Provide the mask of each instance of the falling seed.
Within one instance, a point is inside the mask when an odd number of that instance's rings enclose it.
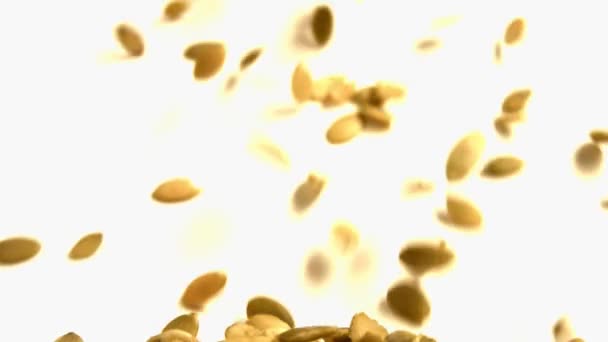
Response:
[[[531,90],[527,89],[520,89],[514,91],[507,96],[503,101],[502,105],[502,109],[503,113],[512,115],[517,114],[522,111],[525,107],[531,95]]]
[[[335,224],[331,231],[332,243],[342,254],[346,254],[354,250],[358,247],[359,241],[359,236],[357,231],[353,225],[344,222],[340,222]]]
[[[358,113],[362,120],[365,126],[370,127],[375,127],[383,129],[387,129],[391,126],[392,116],[382,109],[381,108],[369,105],[361,105]]]
[[[219,294],[223,289],[227,281],[227,277],[223,272],[219,272],[210,272],[202,275],[194,279],[187,287],[182,296],[181,301],[182,305],[186,308],[193,311],[202,311],[206,302]]]
[[[427,38],[429,39],[424,39],[420,41],[416,44],[416,50],[417,50],[421,52],[429,52],[433,50],[434,50],[440,46],[440,42],[438,39],[434,38]]]
[[[312,30],[314,38],[317,44],[322,46],[326,44],[329,40],[331,36],[333,29],[333,15],[330,8],[325,5],[321,5],[316,8],[313,13],[312,20]]]
[[[442,240],[437,243],[425,243],[417,242],[411,243],[401,250],[399,257],[400,261],[413,273],[419,276],[431,271],[443,268],[452,262],[454,258],[454,253],[446,247],[445,241]]]
[[[331,144],[341,144],[347,142],[351,140],[361,133],[363,127],[363,123],[360,117],[357,114],[345,116],[335,121],[329,128],[326,133],[326,137],[327,141]]]
[[[418,179],[420,180],[415,180],[408,182],[406,182],[405,187],[405,193],[408,195],[413,195],[426,194],[431,193],[434,189],[434,185],[431,181],[423,180]]]
[[[192,199],[198,195],[202,191],[194,186],[188,178],[173,178],[162,183],[156,188],[152,194],[153,199],[159,202],[168,204],[184,202]]]
[[[603,130],[595,129],[597,130],[592,130],[589,134],[590,138],[594,143],[603,144],[608,143],[608,130]]]
[[[167,4],[164,10],[164,16],[166,20],[170,21],[174,21],[178,20],[182,17],[189,7],[189,3],[185,0],[173,0]]]
[[[608,199],[605,199],[601,201],[600,204],[602,208],[608,210]]]
[[[126,24],[121,24],[117,26],[115,33],[118,40],[122,46],[131,56],[136,57],[142,56],[144,52],[144,44],[140,34],[132,27]]]
[[[331,262],[330,258],[321,251],[316,251],[318,252],[314,252],[308,257],[306,265],[306,275],[309,280],[316,284],[320,284],[325,282],[331,274]]]
[[[587,174],[595,172],[600,168],[603,161],[603,154],[601,148],[597,144],[593,143],[585,143],[578,148],[575,154],[575,159],[576,165],[578,169],[581,173]]]
[[[343,76],[331,76],[315,81],[314,80],[311,96],[312,100],[321,102],[324,107],[332,107],[341,105],[349,101],[355,92],[355,86],[353,82],[349,82]]]
[[[296,211],[302,211],[308,209],[316,200],[319,196],[323,189],[325,185],[325,180],[319,176],[313,174],[309,174],[306,181],[299,186],[294,193],[293,198],[293,206]]]
[[[494,54],[495,62],[500,63],[502,60],[502,45],[500,42],[496,42],[494,49]]]
[[[261,152],[270,159],[280,165],[285,167],[289,167],[290,163],[289,158],[286,153],[273,143],[269,141],[261,141],[256,143],[254,147]]]
[[[525,32],[525,23],[523,18],[517,18],[513,20],[507,27],[505,31],[504,38],[505,43],[510,45],[514,44],[518,42],[522,39]]]
[[[479,210],[467,199],[450,194],[448,194],[446,204],[448,216],[453,224],[465,228],[476,228],[480,226],[482,222],[482,216]]]
[[[38,254],[41,248],[40,243],[35,239],[24,237],[13,237],[0,241],[0,265],[15,265],[30,260]]]
[[[68,255],[69,258],[73,260],[80,260],[85,259],[90,257],[97,251],[101,244],[103,240],[103,234],[99,232],[88,234],[83,237],[73,246]]]
[[[386,342],[416,342],[417,336],[417,335],[408,331],[402,330],[396,330],[386,336],[385,341]]]
[[[167,331],[176,329],[181,330],[187,332],[190,336],[196,337],[198,333],[199,327],[198,317],[194,312],[189,314],[185,314],[178,316],[172,320],[163,328],[162,333]]]
[[[371,318],[364,313],[363,312],[359,312],[352,317],[350,325],[350,333],[349,335],[352,342],[356,342],[376,340],[383,341],[388,334],[386,328],[381,325],[375,320]],[[365,338],[367,334],[373,334],[375,338],[371,337]]]
[[[498,117],[494,120],[494,126],[496,131],[501,137],[505,138],[509,138],[512,134],[511,124],[509,120],[502,116]]]
[[[291,84],[292,88],[292,93],[294,97],[297,102],[303,102],[308,100],[311,98],[313,86],[313,80],[311,75],[308,69],[305,64],[301,63],[296,66],[293,72]]]
[[[393,313],[402,319],[414,325],[421,326],[430,315],[431,309],[428,300],[421,289],[417,285],[404,282],[394,286],[388,290],[386,297],[387,304]]]
[[[484,137],[481,132],[472,132],[460,139],[452,149],[448,157],[446,164],[446,177],[449,182],[455,182],[463,180],[468,175],[479,160],[485,149],[486,142]]]
[[[507,177],[511,176],[515,174],[521,170],[524,164],[523,160],[513,156],[500,156],[502,157],[497,157],[489,161],[484,167],[481,173],[483,176],[495,178]]]
[[[278,318],[289,325],[291,328],[295,327],[295,323],[289,311],[282,304],[275,300],[269,297],[263,296],[258,296],[249,300],[247,304],[246,310],[248,318],[258,314],[267,314],[272,315]]]
[[[241,71],[244,70],[250,66],[256,61],[263,51],[262,48],[255,48],[246,54],[242,59],[240,63],[240,67]]]
[[[280,342],[310,342],[322,338],[333,335],[338,331],[338,327],[334,326],[311,326],[309,327],[303,327],[293,328],[277,336]]]
[[[83,339],[77,334],[73,332],[70,332],[66,334],[61,336],[54,341],[56,342],[83,342]]]

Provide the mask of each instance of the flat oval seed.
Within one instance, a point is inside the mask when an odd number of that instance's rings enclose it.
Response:
[[[486,142],[484,136],[479,132],[474,132],[462,137],[452,149],[448,157],[446,164],[446,176],[448,181],[454,182],[463,180],[470,172],[477,163],[485,149]]]
[[[517,18],[513,20],[507,27],[505,31],[504,38],[505,43],[510,45],[514,44],[518,42],[522,39],[525,32],[525,23],[523,18]]]
[[[408,331],[402,330],[397,330],[387,335],[384,341],[387,342],[415,342],[417,337],[417,335]]]
[[[178,203],[190,200],[199,195],[200,189],[194,186],[188,178],[173,178],[162,183],[156,188],[152,194],[152,198],[157,201],[163,203]]]
[[[495,46],[494,47],[494,59],[496,63],[501,63],[502,61],[502,46],[500,42],[496,42]]]
[[[97,251],[101,244],[103,240],[103,234],[99,232],[88,234],[83,237],[73,246],[68,255],[69,258],[73,260],[80,260],[85,259],[90,257]]]
[[[594,142],[599,144],[603,144],[608,143],[608,130],[592,130],[589,134],[590,139]]]
[[[365,125],[369,125],[378,126],[384,128],[390,127],[392,118],[388,113],[381,108],[374,106],[364,105],[360,107],[359,113]]]
[[[273,315],[267,314],[257,314],[252,316],[247,320],[247,324],[248,324],[260,330],[265,331],[272,330],[281,333],[291,328],[289,325],[280,319]]]
[[[312,29],[314,38],[317,44],[321,45],[325,45],[329,40],[331,36],[333,29],[333,15],[330,8],[325,5],[321,5],[316,8],[313,13],[312,22]]]
[[[586,174],[598,171],[603,161],[603,154],[601,148],[597,144],[593,143],[585,143],[578,148],[575,154],[575,159],[576,165],[579,171]]]
[[[282,321],[288,324],[291,328],[295,327],[295,323],[293,318],[289,311],[279,302],[269,297],[263,296],[256,296],[248,301],[246,309],[247,316],[248,318],[259,314],[267,314],[272,315],[278,318]]]
[[[119,24],[116,29],[116,36],[119,42],[122,46],[131,56],[138,57],[143,55],[144,51],[144,44],[140,34],[132,27],[126,24]]]
[[[429,52],[439,47],[440,43],[439,39],[433,38],[427,38],[429,39],[424,39],[417,42],[416,46],[416,50],[420,51],[421,52]]]
[[[506,114],[516,114],[522,111],[525,107],[531,95],[531,90],[527,89],[519,89],[521,90],[516,90],[511,93],[503,100],[502,107],[502,111]]]
[[[227,276],[222,272],[215,271],[217,272],[210,272],[202,275],[194,279],[187,287],[182,296],[181,301],[182,305],[186,308],[193,311],[201,311],[204,307],[205,303],[220,293],[223,289],[227,281]]]
[[[454,224],[461,227],[470,228],[475,228],[480,226],[482,222],[482,216],[478,209],[468,200],[454,195],[448,194],[446,204],[448,215],[452,222]]]
[[[322,178],[314,174],[309,174],[308,179],[295,190],[293,197],[293,206],[296,211],[302,211],[307,209],[316,201],[323,189],[325,185],[325,180]]]
[[[446,247],[444,240],[434,244],[417,242],[411,243],[401,250],[399,257],[400,261],[413,273],[417,275],[421,275],[431,271],[445,267],[453,261],[454,257],[454,253]]]
[[[351,140],[361,133],[363,127],[363,123],[361,119],[357,114],[345,116],[335,121],[329,128],[326,133],[326,137],[327,141],[331,144],[339,144],[347,142]]]
[[[389,289],[386,296],[386,300],[389,307],[394,314],[408,322],[414,325],[421,326],[430,315],[431,309],[428,300],[421,289],[415,285],[404,282],[396,285]]]
[[[364,313],[363,312],[359,312],[352,317],[350,325],[350,338],[352,342],[371,342],[375,340],[382,342],[388,334],[386,328],[381,325],[375,320],[371,318]]]
[[[231,339],[239,337],[244,337],[263,336],[264,332],[250,325],[245,322],[237,322],[227,327],[224,333],[226,339]]]
[[[261,54],[263,50],[261,49],[263,48],[255,48],[246,54],[242,59],[240,63],[240,69],[243,70],[247,68],[255,62]]]
[[[73,332],[70,332],[66,334],[61,336],[54,341],[56,342],[84,342],[82,338],[80,336]]]
[[[185,331],[177,329],[171,329],[173,330],[168,330],[164,332],[160,335],[160,342],[196,342],[196,339]]]
[[[40,243],[35,239],[24,237],[13,237],[0,241],[0,265],[15,265],[30,260],[38,254],[41,248]]]
[[[511,124],[510,121],[505,118],[501,116],[496,118],[494,122],[494,126],[496,131],[501,137],[505,138],[509,138],[512,134]]]
[[[189,8],[189,3],[185,0],[173,0],[167,4],[164,10],[164,16],[166,20],[171,21],[175,21],[180,19]]]
[[[309,327],[305,327],[293,328],[277,336],[280,342],[310,342],[320,338],[322,338],[333,335],[338,331],[338,327],[334,326],[311,326]]]
[[[291,82],[292,92],[294,99],[298,102],[302,102],[306,101],[310,99],[312,95],[313,85],[313,80],[311,75],[307,67],[302,63],[297,65],[292,74],[292,78]]]
[[[524,164],[523,160],[513,156],[500,156],[502,157],[497,157],[489,161],[484,167],[481,174],[487,177],[491,177],[495,178],[506,177],[512,176],[521,170]]]
[[[198,333],[199,327],[198,317],[194,312],[189,314],[184,314],[177,317],[172,320],[163,328],[162,333],[167,331],[176,329],[181,330],[187,332],[190,336],[196,337]]]

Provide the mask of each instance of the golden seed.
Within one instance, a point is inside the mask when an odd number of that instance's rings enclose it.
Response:
[[[294,97],[297,102],[303,102],[308,100],[311,98],[313,87],[313,80],[311,75],[308,69],[305,64],[301,63],[297,65],[292,74],[291,86],[292,88],[292,93]]]
[[[369,105],[378,107],[382,107],[387,100],[403,98],[406,92],[403,87],[387,82],[378,82],[377,84],[360,89],[352,95],[350,101],[359,106],[364,105]]]
[[[600,168],[603,161],[603,153],[601,149],[597,144],[593,143],[585,143],[580,146],[577,150],[575,154],[575,162],[577,167],[580,172],[586,174],[596,172]]]
[[[491,177],[495,178],[506,177],[512,176],[521,170],[524,164],[523,160],[513,156],[500,156],[502,157],[497,157],[489,161],[484,167],[481,174],[487,177]]]
[[[330,258],[321,251],[317,251],[309,255],[307,260],[306,267],[306,272],[307,278],[311,281],[316,284],[320,284],[326,281],[330,276],[332,272],[332,267]]]
[[[305,210],[311,206],[316,200],[319,196],[323,189],[325,185],[325,180],[322,178],[314,174],[309,174],[306,181],[299,186],[294,193],[293,198],[293,203],[295,211],[301,211]]]
[[[495,60],[498,64],[499,63],[502,61],[502,46],[500,42],[496,42],[494,49],[494,54]]]
[[[308,327],[303,327],[293,328],[277,336],[280,342],[310,342],[322,338],[336,334],[339,329],[335,326],[312,326]]]
[[[329,336],[327,336],[323,338],[323,342],[352,342],[349,335],[351,329],[347,328],[338,328],[338,330],[333,334]]]
[[[525,107],[531,95],[531,90],[527,89],[520,89],[514,91],[507,96],[503,101],[502,105],[502,109],[503,113],[508,114],[516,114],[522,111]]]
[[[608,130],[603,130],[595,129],[597,130],[592,130],[589,134],[591,140],[596,143],[601,144],[603,144],[608,143]]]
[[[419,326],[423,324],[430,315],[431,311],[429,302],[422,290],[417,286],[413,284],[402,282],[389,289],[386,296],[386,301],[392,312],[400,318],[403,319],[413,325]]]
[[[267,332],[271,332],[276,335],[288,330],[291,328],[288,324],[275,316],[270,314],[257,314],[248,318],[247,323],[248,324],[262,331]]]
[[[244,337],[263,336],[264,332],[250,325],[245,322],[236,322],[225,329],[224,336],[225,334],[225,339],[231,339],[240,337]]]
[[[243,70],[247,68],[253,64],[256,61],[263,51],[262,48],[255,48],[247,53],[242,59],[240,63],[240,69]]]
[[[132,27],[126,24],[119,24],[116,29],[116,36],[118,40],[122,46],[131,56],[138,57],[143,55],[144,51],[144,45],[143,40],[140,34]]]
[[[264,156],[280,165],[284,167],[290,167],[290,161],[288,155],[279,147],[273,143],[267,140],[263,140],[255,143],[253,147]]]
[[[0,265],[15,265],[30,260],[38,254],[41,248],[40,243],[35,239],[24,237],[13,237],[0,241]]]
[[[347,142],[351,140],[361,133],[363,126],[363,122],[359,116],[355,114],[356,115],[348,115],[341,118],[335,121],[329,128],[326,133],[326,137],[327,141],[331,144],[339,144]]]
[[[197,196],[201,190],[194,186],[188,178],[173,178],[162,183],[156,188],[152,194],[152,198],[157,201],[163,203],[178,203],[190,200]]]
[[[61,336],[54,341],[56,342],[83,342],[83,339],[77,334],[73,332],[70,332],[66,334]]]
[[[605,199],[601,201],[600,204],[602,208],[608,210],[608,199]]]
[[[185,0],[173,0],[167,4],[164,10],[164,15],[166,20],[170,21],[174,21],[178,20],[182,17],[189,7],[189,2]]]
[[[433,191],[435,186],[434,185],[431,181],[419,179],[417,180],[413,180],[409,182],[406,182],[405,187],[405,193],[409,195],[425,194],[429,193]]]
[[[201,311],[204,309],[204,305],[211,299],[219,294],[225,286],[227,281],[227,276],[222,272],[217,271],[204,274],[196,278],[188,285],[181,298],[181,304],[186,308],[193,311]]]
[[[341,105],[349,101],[355,92],[355,87],[354,83],[347,81],[343,76],[330,76],[314,82],[311,94],[311,98],[312,100],[321,102],[324,107],[331,107]]]
[[[321,5],[316,8],[313,13],[312,20],[312,29],[314,38],[318,45],[325,45],[329,40],[331,36],[333,29],[333,15],[330,8],[325,5]]]
[[[406,93],[405,89],[398,85],[387,82],[378,82],[375,86],[376,91],[376,95],[381,99],[382,103],[389,100],[394,99],[399,99],[404,97]]]
[[[345,254],[355,250],[358,246],[359,242],[359,236],[357,231],[353,225],[344,222],[340,222],[335,224],[331,232],[332,244],[343,254]]]
[[[358,113],[362,120],[365,126],[370,126],[384,128],[389,128],[391,124],[392,116],[385,111],[381,108],[375,106],[367,105],[361,105]]]
[[[262,314],[267,314],[272,315],[278,318],[289,325],[291,328],[295,327],[295,323],[290,313],[282,304],[275,300],[269,297],[263,296],[258,296],[249,300],[247,304],[246,311],[248,319],[249,318],[255,315]]]
[[[185,331],[177,329],[171,329],[173,330],[168,330],[160,334],[160,341],[158,342],[196,342],[196,339]]]
[[[162,333],[167,331],[176,329],[184,331],[195,338],[198,334],[199,326],[198,318],[195,312],[189,314],[185,314],[178,316],[172,320],[163,328]]]
[[[443,240],[436,243],[427,243],[417,242],[411,243],[402,249],[399,255],[400,261],[413,273],[417,275],[422,275],[428,272],[443,268],[452,262],[454,258],[454,253],[448,248]]]
[[[511,122],[504,117],[502,116],[499,117],[497,117],[494,121],[494,126],[496,131],[501,137],[505,138],[509,138],[512,134]]]
[[[446,177],[449,182],[454,182],[463,180],[472,170],[479,160],[485,149],[486,142],[484,137],[481,132],[472,132],[461,138],[452,149],[448,156],[446,164]]]
[[[375,320],[371,318],[364,313],[363,312],[359,312],[352,317],[350,325],[350,333],[349,335],[352,342],[357,342],[366,341],[370,342],[376,340],[383,341],[388,334],[386,328],[381,325]],[[365,336],[371,334],[374,336]]]
[[[402,330],[397,330],[392,332],[385,338],[385,342],[416,342],[417,335],[408,331]]]
[[[424,39],[419,41],[416,45],[416,50],[417,50],[421,52],[429,52],[439,47],[440,46],[440,42],[438,39],[434,38],[427,38],[429,39]]]
[[[568,341],[570,342],[585,342],[583,339],[579,338],[574,338],[570,340]]]
[[[523,18],[514,18],[507,27],[505,31],[504,38],[505,43],[510,45],[514,44],[518,42],[523,38],[525,31],[525,22]]]
[[[475,205],[468,200],[464,198],[449,194],[448,193],[446,204],[448,216],[453,224],[465,228],[478,228],[482,223],[482,215]]]
[[[97,251],[101,244],[103,240],[103,234],[99,232],[88,234],[83,237],[73,246],[68,255],[69,258],[73,260],[80,260],[85,259],[90,257]]]

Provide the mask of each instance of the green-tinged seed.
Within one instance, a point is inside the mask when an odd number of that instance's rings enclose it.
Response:
[[[88,234],[83,237],[73,246],[68,255],[69,258],[73,260],[80,260],[88,258],[92,256],[98,249],[102,243],[103,239],[103,234],[100,232],[97,232]]]
[[[163,332],[170,330],[178,329],[186,332],[195,338],[197,336],[199,328],[198,316],[194,313],[189,314],[185,314],[178,316],[172,320],[166,325],[162,331]]]
[[[474,132],[468,134],[459,140],[449,153],[446,165],[446,177],[449,182],[454,182],[463,180],[469,174],[480,158],[485,149],[486,141],[483,135],[479,132]]]
[[[500,156],[502,157],[497,157],[489,161],[484,167],[481,174],[487,177],[499,178],[512,176],[518,172],[523,168],[524,164],[523,160],[513,156]]]
[[[429,302],[422,290],[416,285],[404,282],[394,286],[388,290],[386,297],[387,304],[393,313],[411,324],[418,326],[422,325],[430,315],[431,309]]]
[[[23,237],[13,237],[0,241],[0,265],[15,265],[29,260],[35,257],[39,253],[41,246],[39,242],[33,238]]]
[[[272,315],[278,318],[289,325],[291,328],[295,327],[295,323],[293,318],[289,311],[286,307],[276,300],[269,297],[263,296],[256,296],[248,301],[246,309],[247,317],[249,318],[255,315],[262,314],[267,314]]]

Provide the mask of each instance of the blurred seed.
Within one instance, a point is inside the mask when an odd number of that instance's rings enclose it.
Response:
[[[593,143],[585,143],[578,148],[575,154],[575,160],[578,170],[582,173],[586,174],[595,172],[599,170],[603,161],[603,154],[601,148],[597,144]]]
[[[171,0],[166,6],[164,10],[164,16],[166,20],[170,21],[174,21],[178,20],[182,17],[189,7],[189,2],[185,0]]]
[[[143,40],[140,34],[132,27],[126,24],[121,24],[117,26],[115,33],[117,38],[119,42],[122,46],[131,56],[136,57],[142,56],[144,52],[144,45]]]
[[[215,271],[204,274],[194,279],[187,287],[182,296],[181,301],[182,305],[186,308],[193,311],[202,311],[206,303],[221,292],[225,286],[228,277],[222,272]]]
[[[280,342],[309,342],[335,334],[338,330],[338,328],[334,326],[311,326],[309,327],[303,327],[293,328],[277,336]]]
[[[470,172],[479,160],[485,149],[486,142],[484,137],[481,132],[472,132],[460,139],[452,149],[448,157],[446,164],[446,177],[449,182],[454,182],[463,180]]]
[[[399,99],[404,97],[406,93],[405,89],[399,85],[387,82],[378,82],[374,85],[360,89],[352,95],[350,101],[359,106],[365,105],[369,105],[377,107],[382,107],[386,101],[393,99]]]
[[[263,51],[263,49],[261,48],[255,48],[247,53],[242,59],[240,63],[240,69],[243,70],[247,68],[253,64],[256,61]]]
[[[428,272],[443,268],[452,262],[454,258],[454,253],[446,247],[445,241],[442,240],[437,243],[427,243],[417,242],[411,243],[402,249],[399,255],[400,260],[410,271],[416,275],[422,275]]]
[[[572,339],[568,342],[585,342],[583,339],[579,338],[575,338],[573,339]]]
[[[354,226],[344,222],[339,222],[333,226],[331,234],[332,239],[332,243],[341,253],[345,254],[350,252],[354,250],[358,247],[359,241],[359,236],[357,231]]]
[[[383,101],[387,101],[387,100],[403,98],[406,92],[404,88],[396,84],[391,83],[387,82],[378,82],[375,86],[376,91],[379,98]]]
[[[506,114],[516,114],[522,111],[526,105],[531,95],[531,90],[527,89],[520,89],[512,92],[503,100],[502,107],[502,111]]]
[[[419,336],[418,334],[418,341],[416,342],[436,342],[436,340],[432,338],[425,335],[420,334]]]
[[[424,39],[419,41],[416,45],[416,49],[420,52],[429,52],[439,47],[440,43],[439,39],[433,38],[427,38],[429,39]]]
[[[308,176],[307,180],[298,187],[294,193],[293,198],[293,203],[295,211],[302,211],[307,209],[316,201],[319,196],[325,185],[325,180],[319,176],[311,173]]]
[[[257,142],[254,146],[258,151],[263,153],[267,157],[278,164],[285,167],[289,167],[290,163],[289,158],[286,153],[273,143],[269,141],[262,140],[262,141]]]
[[[0,265],[15,265],[29,260],[35,257],[39,253],[41,246],[37,240],[25,237],[14,237],[12,238],[8,238],[0,241]]]
[[[152,198],[158,202],[170,204],[171,203],[178,203],[190,200],[200,194],[200,190],[193,185],[189,179],[185,178],[173,178],[162,183],[156,188],[152,194]]]
[[[482,222],[482,216],[479,210],[467,199],[450,194],[448,194],[446,204],[448,216],[453,224],[465,228],[475,228],[480,226]]]
[[[510,45],[514,44],[518,42],[523,38],[525,31],[525,23],[523,18],[514,18],[507,27],[505,31],[504,38],[505,43]]]
[[[605,199],[601,201],[600,204],[602,208],[608,210],[608,199]]]
[[[375,340],[383,341],[388,334],[386,328],[381,325],[375,320],[371,318],[363,312],[359,312],[352,317],[350,325],[350,338],[352,342],[359,342],[363,341],[372,342]],[[369,336],[368,334],[371,334],[375,336]]]
[[[306,267],[306,275],[309,280],[315,284],[319,284],[323,283],[330,277],[331,273],[331,261],[329,257],[323,253],[319,251],[317,251],[308,256]]]
[[[257,314],[248,318],[247,323],[248,324],[268,334],[277,335],[281,333],[290,329],[289,325],[280,319],[273,315],[267,314]]]
[[[278,318],[293,328],[295,325],[293,318],[288,310],[282,304],[275,300],[269,297],[263,296],[258,296],[249,300],[246,308],[247,316],[248,318],[258,314],[267,314],[272,315]]]
[[[500,63],[502,60],[502,46],[500,42],[496,42],[494,49],[494,54],[495,62]]]
[[[70,332],[66,334],[61,336],[54,341],[56,342],[84,342],[82,338],[77,334],[73,332]]]
[[[484,167],[481,174],[487,177],[498,178],[504,177],[508,177],[513,175],[520,171],[524,164],[523,160],[513,156],[500,156],[502,157],[497,157],[489,161]]]
[[[291,84],[292,88],[292,93],[294,97],[297,102],[303,102],[308,100],[311,98],[313,87],[313,80],[311,75],[307,67],[303,63],[299,63],[293,71]]]
[[[499,116],[501,117],[497,117],[494,121],[494,126],[496,131],[500,136],[504,138],[508,138],[512,135],[512,131],[510,123],[505,117]]]
[[[163,328],[162,333],[167,331],[176,329],[181,330],[187,332],[190,336],[196,337],[198,333],[199,327],[198,317],[194,312],[189,314],[185,314],[178,316],[172,320]]]
[[[99,232],[88,234],[83,237],[73,246],[68,255],[69,258],[73,260],[80,260],[85,259],[90,257],[97,251],[101,244],[103,240],[103,234]]]
[[[330,8],[325,5],[321,5],[316,8],[313,13],[312,20],[312,29],[314,38],[317,44],[322,46],[326,44],[329,40],[331,36],[333,29],[333,15]]]
[[[171,329],[173,330],[168,330],[160,334],[160,342],[196,342],[196,338],[184,331],[179,329]]]
[[[411,324],[418,326],[422,325],[426,319],[430,316],[431,310],[428,300],[422,290],[417,286],[413,284],[402,282],[389,289],[386,296],[387,303],[392,312],[400,318],[403,319]]]
[[[350,115],[344,116],[334,122],[329,128],[326,133],[326,137],[327,141],[331,144],[339,144],[347,142],[351,140],[361,133],[363,128],[363,124],[359,116],[355,114],[356,115]]]
[[[413,180],[405,183],[405,193],[408,195],[412,195],[427,194],[432,192],[435,187],[431,181],[419,179],[417,180]]]
[[[595,129],[597,130],[592,130],[589,134],[591,140],[596,143],[601,144],[603,144],[608,143],[608,130],[603,130]]]
[[[354,83],[347,81],[343,76],[330,76],[325,78],[318,80],[313,83],[313,87],[311,95],[312,100],[321,102],[324,107],[331,107],[341,105],[349,101],[349,100],[355,92],[355,87]]]
[[[390,127],[392,118],[391,115],[381,108],[369,105],[364,105],[360,107],[358,114],[361,118],[364,125],[382,128],[386,128]]]
[[[226,339],[231,339],[239,337],[244,337],[263,336],[264,332],[252,326],[245,322],[237,322],[227,327],[224,333]]]
[[[396,330],[386,336],[385,341],[386,342],[416,342],[417,335],[408,331],[402,330]]]
[[[349,335],[351,329],[347,328],[338,328],[338,330],[333,334],[329,336],[322,338],[323,342],[352,342]]]

